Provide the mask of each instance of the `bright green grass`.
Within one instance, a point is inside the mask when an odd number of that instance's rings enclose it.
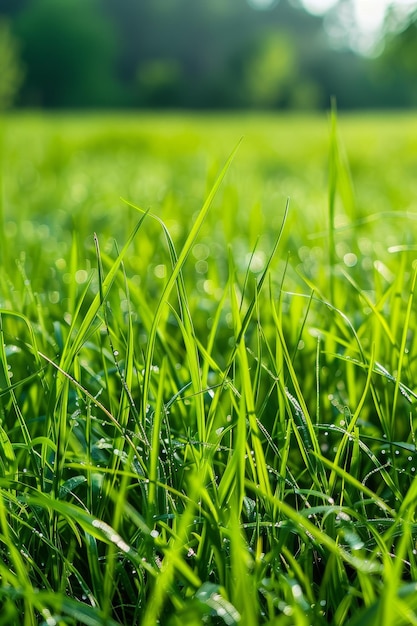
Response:
[[[0,626],[142,624],[318,626],[417,624],[416,427],[416,320],[414,296],[416,273],[417,122],[409,115],[342,117],[337,124],[326,117],[223,116],[108,117],[19,115],[3,119],[1,129],[0,340]]]

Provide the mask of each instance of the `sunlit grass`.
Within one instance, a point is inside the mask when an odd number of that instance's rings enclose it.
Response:
[[[415,127],[397,118],[367,119],[258,118],[239,116],[225,119],[146,116],[141,118],[9,118],[3,125],[0,314],[0,624],[88,624],[158,624],[383,625],[417,623],[415,388],[415,262],[412,164]],[[404,170],[395,190],[396,164],[379,152],[385,137],[394,155],[402,147]]]

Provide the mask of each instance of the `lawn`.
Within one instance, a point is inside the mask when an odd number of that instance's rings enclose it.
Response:
[[[229,114],[53,115],[12,114],[0,120],[0,625],[156,625],[384,626],[417,624],[416,427],[417,322],[414,299],[416,276],[417,120],[412,114],[290,116]]]

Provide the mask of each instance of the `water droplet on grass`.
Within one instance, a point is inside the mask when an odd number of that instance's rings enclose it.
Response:
[[[75,280],[77,283],[78,284],[84,284],[88,279],[88,272],[85,270],[77,270],[75,274]]]
[[[158,264],[160,265],[155,266],[154,271],[154,275],[158,278],[162,279],[166,277],[167,273],[167,270],[166,265],[162,264]]]
[[[346,253],[343,258],[344,262],[347,267],[354,267],[357,263],[357,258],[356,254],[352,253]]]

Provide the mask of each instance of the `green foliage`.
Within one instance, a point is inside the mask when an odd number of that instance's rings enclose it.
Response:
[[[416,126],[413,118],[341,118],[339,131],[333,111],[330,127],[325,120],[301,117],[160,117],[104,118],[10,116],[5,127],[2,162],[4,178],[0,294],[0,625],[85,624],[90,626],[123,624],[320,625],[416,623],[416,506],[417,498],[415,308],[415,218],[403,208],[413,200]],[[228,154],[242,132],[246,135],[232,156]]]
[[[248,95],[257,106],[273,106],[282,105],[288,97],[289,88],[297,68],[294,46],[290,38],[277,34],[264,38],[260,43],[259,48],[246,66]]]
[[[22,53],[27,70],[26,79],[22,96],[26,104],[33,106],[61,106],[66,107],[116,105],[122,92],[115,78],[116,46],[116,39],[109,20],[105,18],[97,2],[93,1],[85,3],[80,0],[63,0],[57,3],[52,0],[39,0],[30,4],[17,18],[15,29],[22,42]]]
[[[24,78],[24,74],[20,58],[20,52],[18,43],[12,33],[8,22],[4,20],[0,20],[0,110],[10,107],[14,103]]]
[[[366,58],[340,46],[335,49],[326,32],[324,18],[312,15],[303,9],[301,3],[288,0],[272,3],[266,10],[255,10],[252,3],[241,0],[198,2],[191,0],[142,0],[136,3],[129,0],[32,0],[16,0],[0,6],[10,25],[1,30],[2,62],[1,75],[4,104],[16,102],[21,106],[65,108],[75,107],[208,108],[316,109],[327,107],[330,98],[335,95],[340,108],[376,107],[387,108],[415,105],[415,13],[394,6],[388,12],[385,36],[376,50],[382,53],[376,58]],[[352,0],[346,0],[346,9],[352,8]],[[344,12],[333,10],[333,17]]]
[[[376,62],[376,75],[380,78],[383,74],[386,82],[385,92],[388,102],[395,96],[390,94],[390,90],[399,93],[406,104],[413,106],[417,104],[416,71],[414,60],[416,53],[417,15],[416,11],[408,15],[407,19],[398,19],[395,10],[391,9],[387,22],[387,28],[380,56]]]
[[[138,101],[143,105],[150,107],[166,106],[167,102],[174,106],[181,104],[182,81],[182,72],[180,64],[174,60],[154,60],[143,63],[139,68],[137,75]]]
[[[180,107],[221,109],[234,107],[289,108],[303,109],[325,107],[331,95],[336,95],[340,107],[381,105],[381,93],[368,76],[370,62],[348,50],[331,48],[323,26],[323,18],[308,14],[299,3],[282,0],[272,4],[268,10],[256,10],[245,0],[198,2],[191,0],[142,0],[136,3],[129,0],[64,0],[35,0],[28,2],[16,0],[8,10],[14,31],[21,42],[26,74],[19,100],[20,105],[34,107]]]

